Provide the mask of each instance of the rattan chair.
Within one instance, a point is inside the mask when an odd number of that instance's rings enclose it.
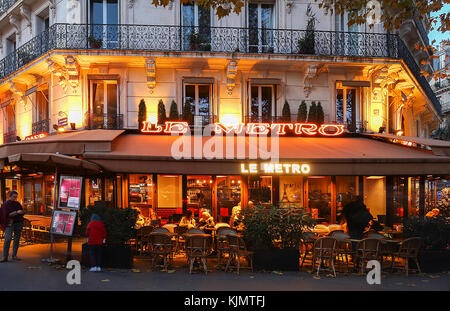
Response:
[[[169,229],[168,229],[164,227],[155,227],[153,230],[153,232],[158,233],[168,233],[170,232]]]
[[[300,243],[300,248],[303,252],[303,257],[300,253],[301,257],[301,261],[300,270],[302,269],[304,262],[306,259],[307,255],[311,255],[312,256],[315,239],[314,238],[318,236],[315,233],[311,232],[304,232],[303,231],[302,236]]]
[[[162,258],[163,262],[163,266],[167,271],[169,264],[173,264],[173,246],[171,236],[166,233],[152,233],[149,235],[150,245],[150,253],[152,260],[151,268],[155,267],[156,261],[158,258]]]
[[[337,230],[332,232],[331,237],[335,238],[337,241],[337,259],[338,263],[344,263],[346,266],[346,272],[348,273],[350,269],[349,268],[350,263],[349,256],[353,256],[355,254],[352,250],[352,245],[349,239],[350,239],[350,235],[340,230]]]
[[[334,261],[336,256],[337,248],[337,240],[333,237],[323,237],[315,240],[313,249],[312,266],[311,272],[313,274],[316,261],[318,261],[317,276],[319,276],[320,270],[325,263],[327,267],[322,270],[328,271],[333,273],[334,277],[336,277],[336,274],[334,265]]]
[[[149,245],[149,235],[153,230],[153,226],[146,226],[139,228],[136,233],[136,250],[141,256],[144,252],[144,249],[148,251]]]
[[[189,234],[204,234],[206,233],[202,230],[197,228],[191,228],[187,230],[186,233]]]
[[[200,259],[201,263],[202,263],[205,274],[207,274],[207,258],[210,253],[211,241],[209,237],[202,235],[192,235],[190,236],[186,236],[185,248],[187,257],[189,265],[189,273],[192,273],[194,263],[196,259]]]
[[[365,273],[366,263],[371,260],[380,260],[381,248],[381,240],[376,238],[366,238],[357,243],[355,255],[356,262],[355,260],[356,266],[360,265],[360,274]]]
[[[236,268],[238,276],[240,274],[241,262],[242,257],[246,258],[248,262],[248,267],[253,273],[253,252],[248,250],[247,249],[244,240],[240,237],[236,235],[226,235],[229,252],[229,256],[227,264],[225,270],[225,272],[232,268]],[[234,261],[235,265],[231,265]]]
[[[29,219],[24,218],[23,220],[23,224],[21,237],[24,242],[27,243],[32,243],[33,241],[33,233],[31,223]]]
[[[227,255],[229,256],[229,249],[227,239],[227,235],[233,235],[237,236],[238,234],[236,230],[228,227],[222,227],[217,230],[215,237],[216,235],[216,243],[217,263],[218,261],[216,268],[219,269],[221,268],[222,259],[224,259],[226,254]]]
[[[397,268],[405,271],[407,277],[410,270],[416,270],[409,268],[409,259],[413,259],[417,267],[417,271],[421,274],[421,271],[418,260],[418,255],[422,242],[421,237],[412,237],[414,238],[409,238],[401,242],[399,246],[399,250],[393,254],[393,262],[392,269]],[[404,259],[404,265],[399,266],[395,266],[395,258]]]
[[[178,253],[183,250],[184,250],[185,240],[183,234],[187,232],[188,229],[187,226],[178,226],[174,228],[174,232],[176,233],[176,253]]]

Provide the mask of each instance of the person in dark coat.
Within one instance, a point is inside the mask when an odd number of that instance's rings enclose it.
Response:
[[[8,200],[3,203],[0,212],[0,225],[1,229],[5,231],[5,237],[3,249],[3,258],[0,262],[7,262],[8,260],[10,244],[14,238],[12,254],[12,259],[16,261],[20,260],[17,256],[24,218],[23,216],[25,213],[21,204],[17,200],[18,196],[18,192],[14,190],[8,192]]]
[[[362,239],[364,229],[368,226],[370,222],[373,218],[363,201],[363,198],[360,196],[356,196],[352,201],[345,206],[343,210],[343,214],[347,222],[347,225],[350,237],[353,239]]]
[[[91,217],[90,221],[86,229],[86,235],[88,238],[87,242],[89,247],[92,267],[91,267],[90,271],[101,271],[101,263],[102,259],[101,255],[102,251],[102,244],[104,244],[107,235],[106,230],[104,224],[101,220],[100,216],[94,213]]]

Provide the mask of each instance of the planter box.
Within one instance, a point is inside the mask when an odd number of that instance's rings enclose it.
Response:
[[[420,250],[418,258],[420,267],[423,273],[436,273],[444,271],[450,271],[450,250],[446,249],[447,250]],[[412,262],[410,262],[410,266],[415,268],[415,264]]]
[[[102,268],[121,268],[128,269],[132,268],[133,264],[133,251],[130,245],[102,245]],[[86,243],[82,245],[82,265],[91,266],[88,247]]]
[[[253,263],[255,270],[266,270],[289,271],[299,271],[299,251],[296,249],[281,249],[273,248],[275,249],[254,250],[254,254]]]

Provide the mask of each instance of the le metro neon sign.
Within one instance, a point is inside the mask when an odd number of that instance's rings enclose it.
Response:
[[[260,163],[259,168],[257,163],[251,163],[249,164],[241,163],[241,174],[257,174],[261,173],[268,174],[309,174],[311,169],[309,164],[289,163]]]
[[[322,136],[338,136],[343,134],[345,129],[343,124],[323,124],[319,125],[312,123],[253,123],[230,125],[226,125],[222,123],[214,123],[213,131],[217,134],[230,134],[239,135],[243,134],[248,135],[267,135],[272,132],[274,135],[285,136],[288,132],[298,136],[302,135],[311,136],[319,135]],[[190,128],[188,123],[183,121],[166,121],[164,125],[156,125],[144,120],[141,130],[141,133],[152,134],[184,134],[188,132]]]

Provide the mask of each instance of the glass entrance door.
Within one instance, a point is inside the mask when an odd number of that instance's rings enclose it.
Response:
[[[94,128],[115,129],[121,128],[121,119],[119,114],[118,116],[118,102],[117,81],[113,80],[95,80],[91,81],[92,111],[91,118],[89,118],[90,123],[90,127]]]
[[[357,129],[358,122],[357,113],[357,104],[356,99],[357,89],[353,88],[341,88],[337,89],[336,110],[336,121],[341,124],[346,124],[348,130],[354,133]]]
[[[119,5],[118,0],[90,0],[89,11],[90,33],[89,42],[91,48],[105,48],[109,49],[118,47],[119,41]]]
[[[182,5],[182,15],[183,37],[183,50],[194,50],[209,51],[211,48],[211,12],[209,8],[197,5],[196,3],[187,3]]]
[[[253,122],[272,122],[272,115],[274,115],[274,90],[273,92],[274,86],[269,85],[267,86],[251,86],[250,121]]]

